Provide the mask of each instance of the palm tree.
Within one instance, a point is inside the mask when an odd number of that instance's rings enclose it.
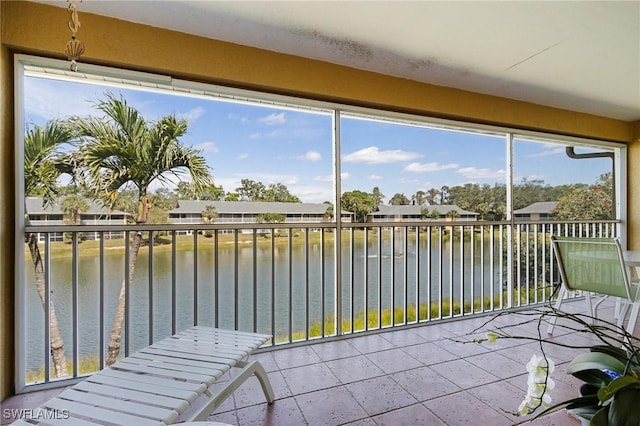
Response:
[[[57,180],[61,173],[69,171],[68,167],[61,161],[60,148],[63,144],[68,143],[73,139],[73,133],[69,127],[58,121],[50,121],[42,127],[34,126],[26,131],[24,142],[24,170],[25,196],[42,195],[44,204],[49,206],[57,194]],[[68,375],[66,358],[64,350],[64,343],[59,329],[55,306],[51,300],[49,306],[50,340],[50,347],[55,377],[63,377]],[[27,232],[25,239],[33,262],[36,288],[46,313],[45,283],[44,268],[38,242],[37,234]]]
[[[67,217],[66,222],[75,225],[80,223],[80,213],[85,212],[89,209],[89,205],[86,199],[80,195],[75,194],[65,197],[60,206],[63,212]],[[70,240],[72,239],[73,233],[65,233],[65,239]],[[79,242],[82,238],[82,232],[76,232]]]
[[[425,191],[419,190],[412,196],[412,201],[417,205],[422,205],[426,203],[427,201],[427,195]]]
[[[383,200],[385,197],[385,195],[381,193],[380,189],[377,186],[373,188],[372,193],[371,195],[374,197],[375,201],[375,205],[378,206],[382,204]]]
[[[421,220],[426,220],[429,216],[430,212],[428,208],[424,207],[422,207],[420,212],[420,216]]]
[[[214,220],[218,217],[218,213],[216,209],[213,205],[207,205],[201,213],[204,223],[205,223],[209,224],[214,222]]]
[[[324,202],[328,205],[323,216],[323,220],[329,222],[333,221],[335,215],[334,212],[334,208],[333,204]]]
[[[63,200],[61,204],[61,208],[64,214],[68,216],[69,223],[74,224],[78,224],[80,220],[80,213],[85,212],[89,209],[89,205],[84,197],[75,194],[67,197]]]
[[[218,213],[216,209],[213,205],[207,205],[203,211],[201,212],[201,216],[204,223],[209,224],[213,223],[216,218],[218,217]],[[208,229],[204,231],[204,237],[211,237],[215,234],[213,230]]]
[[[449,220],[454,220],[460,216],[459,212],[455,210],[451,210],[446,213],[446,218],[451,219]]]
[[[440,195],[440,191],[434,188],[432,188],[427,191],[426,200],[426,202],[430,205],[432,205],[436,204],[436,200],[439,195]]]
[[[147,223],[149,207],[148,192],[150,184],[155,181],[165,184],[170,182],[169,177],[178,177],[181,171],[188,170],[194,187],[198,192],[204,187],[213,183],[206,160],[193,148],[184,146],[178,139],[186,133],[188,122],[171,115],[163,117],[156,122],[147,122],[138,110],[128,105],[123,98],[118,99],[111,94],[107,94],[107,99],[96,104],[96,108],[104,113],[106,117],[75,117],[74,121],[81,139],[79,154],[82,175],[95,198],[102,201],[107,207],[111,207],[116,203],[119,191],[131,184],[137,192],[137,212],[134,218],[137,224]],[[111,333],[106,364],[110,365],[115,362],[120,352],[125,302],[125,281],[123,281],[119,297]],[[128,280],[132,281],[143,233],[139,230],[130,242]]]

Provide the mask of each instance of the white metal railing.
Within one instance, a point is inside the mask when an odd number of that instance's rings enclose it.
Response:
[[[280,224],[218,224],[28,226],[24,232],[38,234],[45,242],[38,245],[42,257],[44,297],[41,301],[35,289],[34,263],[25,243],[24,282],[19,286],[20,336],[18,363],[24,386],[64,383],[53,377],[50,340],[52,317],[50,308],[54,306],[70,369],[68,378],[76,378],[105,366],[106,352],[120,288],[124,285],[126,298],[121,355],[126,355],[191,325],[198,324],[272,334],[274,346],[360,332],[453,318],[546,302],[558,280],[549,242],[550,235],[615,236],[618,222],[457,222],[418,221],[359,224],[346,222],[339,230],[334,223]],[[144,236],[131,279],[126,272],[132,265],[131,250],[127,242],[138,232]],[[71,235],[70,242],[53,242],[53,235]],[[81,241],[81,233],[99,237],[99,241]],[[105,238],[119,233],[127,239]]]

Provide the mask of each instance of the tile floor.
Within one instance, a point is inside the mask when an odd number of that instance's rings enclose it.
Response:
[[[485,337],[485,332],[472,332],[487,321],[488,316],[356,336],[327,342],[262,352],[254,355],[267,371],[276,395],[275,403],[267,405],[257,380],[252,377],[216,410],[209,420],[236,425],[488,425],[496,426],[527,423],[532,417],[516,417],[509,413],[516,410],[526,392],[527,372],[524,366],[534,353],[540,354],[539,343],[526,340],[503,339],[493,344],[468,342],[475,337]],[[552,339],[569,345],[565,347],[545,344],[546,355],[556,363],[557,369],[553,376],[557,384],[551,395],[556,402],[575,396],[580,381],[564,373],[567,362],[584,349],[574,348],[594,343],[590,336],[557,328]],[[60,390],[49,390],[10,398],[2,403],[3,408],[33,408]],[[492,324],[506,326],[512,335],[533,336],[537,335],[537,325],[519,325],[524,318],[518,314],[497,317]],[[533,425],[580,425],[577,421],[562,410],[532,421]],[[581,311],[584,307],[583,302],[566,304],[569,309]],[[604,317],[613,315],[613,305],[600,309]]]

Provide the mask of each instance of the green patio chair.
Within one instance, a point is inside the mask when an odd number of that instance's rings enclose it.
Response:
[[[640,307],[640,300],[638,300],[638,279],[632,281],[629,274],[630,270],[625,263],[620,243],[618,238],[588,238],[552,236],[551,240],[561,277],[562,283],[554,308],[559,309],[568,291],[579,291],[585,296],[587,311],[593,318],[597,318],[597,308],[607,298],[611,296],[617,298],[616,304],[617,326],[623,327],[628,308],[632,306],[626,330],[629,334],[633,334]],[[555,324],[555,316],[547,328],[548,334],[552,334]],[[592,304],[592,298],[598,299]]]

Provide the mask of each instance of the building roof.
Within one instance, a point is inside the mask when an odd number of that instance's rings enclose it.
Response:
[[[396,215],[394,216],[407,215],[412,215],[417,216],[421,215],[422,210],[426,208],[430,212],[437,210],[441,215],[445,215],[451,211],[457,211],[460,216],[464,215],[468,216],[470,215],[477,216],[479,213],[464,210],[456,205],[378,205],[378,211],[371,212],[370,215],[377,216]]]
[[[521,209],[516,210],[512,213],[519,215],[526,214],[551,214],[555,209],[557,205],[557,201],[550,201],[546,202],[536,202],[529,205]]]
[[[207,206],[213,206],[218,214],[259,214],[274,213],[295,215],[306,214],[324,214],[331,205],[324,203],[296,203],[274,202],[227,201],[211,201],[189,200],[178,200],[177,204],[177,208],[169,211],[170,214],[199,214],[203,212]],[[349,212],[343,211],[343,214],[350,214]]]
[[[67,197],[61,197],[60,199],[53,202],[45,207],[43,204],[43,197],[26,197],[25,204],[26,213],[34,215],[39,214],[65,214],[61,206],[63,201]],[[119,210],[111,210],[92,200],[86,199],[88,207],[86,211],[79,212],[80,215],[126,215],[129,213]]]

